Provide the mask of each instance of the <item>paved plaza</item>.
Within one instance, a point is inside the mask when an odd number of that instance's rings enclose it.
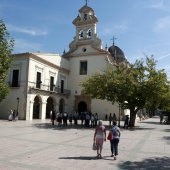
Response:
[[[0,120],[0,170],[80,170],[122,170],[128,169],[131,170],[157,170],[170,169],[170,125],[159,124],[159,116],[141,121],[137,120],[135,129],[125,129],[121,128],[121,137],[119,145],[119,155],[117,161],[112,159],[110,149],[110,141],[105,141],[101,159],[95,159],[96,151],[92,150],[93,137],[94,133],[94,129],[82,127],[81,125],[76,126],[59,127],[56,125],[49,124],[50,120],[17,121],[13,122],[4,120]],[[103,121],[107,128],[109,130],[108,121]],[[120,125],[124,125],[122,121]]]

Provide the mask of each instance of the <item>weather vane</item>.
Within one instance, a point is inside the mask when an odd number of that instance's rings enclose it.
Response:
[[[113,44],[114,46],[114,41],[118,38],[116,38],[113,36],[114,37],[110,40],[113,40]]]
[[[89,0],[84,0],[86,1],[86,5],[87,7],[87,2],[89,2]]]

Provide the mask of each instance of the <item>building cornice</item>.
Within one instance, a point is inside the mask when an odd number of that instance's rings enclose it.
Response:
[[[18,54],[14,54],[13,57],[15,58],[19,58],[17,59],[21,58],[19,59],[26,57],[27,58],[31,58],[42,63],[52,67],[58,70],[67,74],[69,74],[70,71],[64,68],[62,68],[46,60],[39,57],[32,53],[22,53]]]

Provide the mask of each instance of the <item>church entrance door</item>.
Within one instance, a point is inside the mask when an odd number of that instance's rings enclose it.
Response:
[[[79,114],[81,112],[83,112],[87,111],[87,104],[85,102],[81,101],[82,102],[79,102],[78,106],[78,110]]]
[[[74,107],[74,111],[78,112],[82,112],[87,111],[87,112],[91,111],[91,98],[87,96],[79,95],[81,96],[75,96]]]

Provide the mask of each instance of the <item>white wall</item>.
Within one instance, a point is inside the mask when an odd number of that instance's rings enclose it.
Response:
[[[75,54],[79,54],[79,56],[76,56],[72,58],[70,58],[70,66],[69,83],[69,89],[71,89],[71,95],[69,98],[69,112],[73,111],[74,102],[75,96],[73,95],[81,95],[82,87],[80,87],[80,82],[84,80],[87,77],[92,75],[90,74],[97,72],[101,72],[106,68],[108,63],[107,60],[107,56],[102,54],[96,50],[92,48],[90,47],[92,46],[85,46],[86,49],[87,47],[87,55],[83,55],[85,54],[81,51],[83,47],[78,48],[74,53]],[[112,104],[112,103],[105,100],[104,101],[100,100],[93,99],[91,105],[91,111],[92,113],[96,113],[97,112],[100,118],[103,119],[105,118],[105,114],[114,113],[116,113],[118,117],[119,109],[117,106],[117,104],[113,105]],[[87,75],[80,75],[80,61],[87,61]],[[88,53],[90,54],[94,53],[94,55],[88,55]],[[74,92],[77,91],[77,93]]]
[[[62,68],[69,69],[69,61],[66,59],[62,57],[58,54],[48,53],[32,53],[35,55],[41,58],[54,64]]]
[[[11,90],[9,94],[6,98],[0,105],[0,118],[5,119],[9,118],[8,117],[8,113],[12,108],[12,110],[16,110],[17,108],[17,100],[18,96],[20,98],[19,102],[18,113],[19,119],[25,119],[26,95],[27,91],[26,87],[27,81],[27,73],[28,65],[27,61],[28,61],[26,57],[15,59],[13,65],[10,70],[7,78],[7,82],[13,83],[12,82],[12,74],[14,69],[19,69],[19,80],[20,86],[18,87],[11,87]]]
[[[19,102],[19,106],[18,110],[19,114],[19,119],[25,119],[30,120],[30,116],[32,111],[30,107],[31,107],[31,102],[33,105],[34,101],[34,96],[35,98],[36,94],[28,94],[29,88],[34,86],[35,88],[36,84],[36,79],[37,71],[41,72],[42,85],[41,90],[47,91],[49,90],[50,80],[50,76],[54,76],[54,83],[56,87],[60,86],[61,79],[62,80],[64,80],[64,89],[67,89],[68,83],[68,72],[62,71],[62,69],[50,66],[34,59],[31,57],[30,59],[30,53],[22,53],[24,54],[15,55],[14,62],[14,63],[10,71],[9,70],[9,75],[7,79],[7,82],[12,82],[12,77],[13,69],[19,69],[19,77],[20,87],[11,87],[11,91],[9,95],[7,97],[0,105],[0,118],[5,119],[9,118],[8,117],[8,113],[11,109],[16,111],[17,107],[17,100],[18,96],[20,98]],[[49,62],[54,62],[53,64],[58,61],[59,66],[61,65],[59,64],[66,62],[65,68],[66,67],[67,69],[68,65],[68,60],[63,59],[59,56],[53,56],[53,54]],[[44,93],[44,97],[42,94],[43,107],[46,108],[45,107],[44,104],[49,96],[46,96]],[[67,100],[66,96],[59,95],[58,98],[64,98],[66,104],[67,104]],[[59,99],[55,99],[55,102],[57,102],[53,104],[57,107],[59,107],[58,102],[59,104]],[[45,116],[45,108],[44,110],[42,114],[42,118],[46,117]],[[44,59],[48,58],[50,56],[47,56],[49,55],[41,57]],[[64,108],[67,109],[67,106]],[[55,97],[57,96],[53,96],[51,97]]]

